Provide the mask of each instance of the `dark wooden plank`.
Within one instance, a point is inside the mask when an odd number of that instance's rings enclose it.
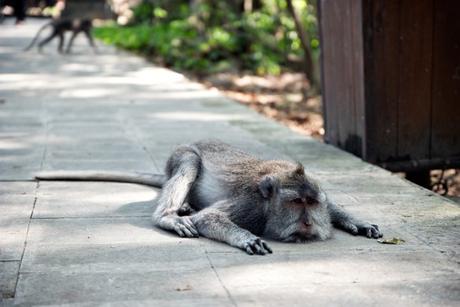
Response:
[[[447,158],[454,156],[460,157],[460,1],[454,0],[436,0],[435,5],[434,30],[433,51],[433,82],[432,105],[432,114],[431,155],[434,159],[438,157]]]
[[[363,86],[362,81],[363,77],[362,50],[361,0],[327,1],[319,1],[322,53],[323,99],[326,133],[325,138],[326,142],[336,145],[358,155],[362,154],[362,133],[364,133],[364,110],[362,106],[363,102]],[[359,122],[355,119],[360,118]]]
[[[340,96],[335,103],[340,109],[340,111],[338,118],[339,132],[338,130],[339,140],[339,146],[350,152],[355,153],[355,150],[352,137],[354,133],[354,124],[355,116],[353,100],[353,71],[350,63],[351,61],[353,48],[351,40],[353,28],[351,30],[351,4],[352,0],[341,0],[342,6],[341,13],[337,16],[339,17],[337,25],[341,30],[336,38],[336,49],[340,52],[338,56],[340,60],[339,69],[336,74],[340,88],[339,94]]]
[[[338,117],[339,111],[336,103],[338,100],[338,89],[340,85],[336,76],[336,72],[340,64],[340,60],[334,33],[338,30],[337,21],[339,17],[343,4],[342,2],[320,0],[318,5],[320,20],[321,59],[322,71],[323,114],[325,125],[325,142],[337,145],[339,141],[338,129]]]
[[[352,97],[354,109],[354,136],[352,136],[353,142],[353,152],[360,157],[365,157],[366,155],[367,141],[365,107],[364,59],[363,52],[363,31],[362,0],[353,0],[350,7],[351,15],[351,31],[352,55],[350,63],[351,67],[353,83],[352,85],[353,93]]]
[[[353,118],[349,117],[348,123],[350,132],[345,141],[346,148],[358,156],[362,157],[366,146],[365,116],[364,99],[364,68],[363,57],[362,4],[362,0],[352,0],[349,2],[350,8],[349,30],[350,52],[351,52],[350,61],[347,61],[349,74],[348,85],[351,91],[350,100],[350,108],[352,108]]]
[[[335,117],[326,101],[329,101],[329,95],[330,81],[328,77],[330,73],[330,65],[327,63],[330,57],[330,53],[329,53],[331,42],[328,38],[331,29],[329,22],[330,17],[328,8],[324,1],[325,0],[317,0],[318,23],[319,31],[319,37],[321,49],[320,58],[322,99],[322,109],[325,133],[324,136],[324,142],[334,144],[335,140],[334,136],[336,128],[335,129],[334,120]]]
[[[399,116],[398,137],[398,157],[406,159],[422,159],[429,158],[431,115],[431,80],[432,52],[433,0],[407,0],[401,2],[400,28],[401,36],[400,95],[398,112]]]
[[[397,159],[398,129],[398,110],[400,86],[399,81],[400,55],[400,17],[401,1],[365,0],[363,4],[364,57],[365,64],[366,110],[367,149],[365,159],[372,162],[377,163]]]

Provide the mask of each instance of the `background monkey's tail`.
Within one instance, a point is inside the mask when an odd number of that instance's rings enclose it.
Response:
[[[44,29],[52,24],[52,22],[48,22],[40,28],[32,41],[25,49],[24,47],[24,51],[27,51],[31,49],[32,48],[39,37],[41,33]]]
[[[113,182],[134,183],[161,188],[166,181],[166,176],[162,174],[154,174],[134,172],[97,171],[63,171],[43,171],[36,174],[35,178],[39,180],[73,181],[98,181]]]

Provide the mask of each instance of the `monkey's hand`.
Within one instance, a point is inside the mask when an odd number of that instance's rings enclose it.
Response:
[[[265,241],[262,240],[258,237],[254,236],[246,240],[243,240],[241,248],[246,251],[249,255],[253,255],[255,254],[260,255],[264,255],[268,253],[272,253],[272,250]]]
[[[190,217],[186,216],[181,216],[183,217],[176,217],[175,225],[174,226],[174,230],[182,237],[197,237],[200,235],[199,234],[195,226],[191,220]]]
[[[361,235],[366,236],[369,238],[379,238],[383,236],[379,229],[377,225],[362,221],[354,217],[346,212],[339,206],[332,202],[328,202],[328,209],[330,214],[331,220],[334,226],[354,235]]]
[[[165,216],[160,219],[158,226],[164,229],[171,230],[175,231],[179,236],[184,237],[198,237],[199,234],[195,226],[191,220],[189,216],[174,216],[168,215],[170,216]]]
[[[342,229],[354,235],[360,235],[365,236],[369,238],[379,238],[383,236],[383,234],[379,229],[378,225],[367,223],[369,222],[359,221],[355,221],[351,220],[353,221],[348,221],[340,225]]]

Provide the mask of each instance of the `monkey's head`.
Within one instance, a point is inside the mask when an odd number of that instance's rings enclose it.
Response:
[[[304,168],[301,164],[285,163],[278,162],[278,168],[266,175],[262,176],[259,185],[260,194],[268,201],[267,218],[268,216],[265,234],[275,239],[288,242],[297,242],[315,239],[323,240],[330,237],[332,228],[329,214],[327,208],[327,197],[317,182],[305,174]]]

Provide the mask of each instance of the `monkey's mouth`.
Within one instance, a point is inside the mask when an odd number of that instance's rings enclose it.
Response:
[[[309,232],[310,233],[301,232],[298,232],[291,234],[289,237],[283,240],[284,242],[293,243],[304,243],[310,241],[312,241],[316,239],[316,234]]]
[[[291,242],[303,242],[314,239],[316,234],[315,230],[314,229],[314,225],[311,223],[305,222],[301,222],[297,230],[289,236],[288,241]]]

